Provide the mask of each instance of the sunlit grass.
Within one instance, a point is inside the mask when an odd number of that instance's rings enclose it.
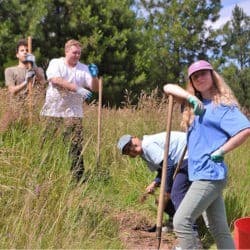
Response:
[[[29,126],[18,123],[13,126],[5,133],[0,135],[0,164],[1,168],[0,179],[0,236],[1,240],[0,248],[27,248],[32,249],[49,248],[122,249],[123,245],[120,241],[118,231],[118,223],[114,218],[119,211],[134,210],[148,216],[151,220],[156,220],[157,208],[154,203],[154,197],[150,196],[143,204],[139,202],[147,184],[151,182],[155,174],[149,172],[143,160],[137,158],[133,159],[121,155],[116,148],[117,141],[120,136],[127,133],[141,137],[145,134],[159,133],[165,130],[166,124],[167,105],[166,100],[157,98],[155,93],[149,96],[142,95],[137,108],[128,105],[121,109],[102,108],[101,153],[99,165],[97,165],[97,108],[95,104],[85,105],[84,130],[84,147],[83,151],[87,181],[83,184],[77,184],[72,180],[70,170],[70,160],[68,156],[68,146],[64,145],[61,139],[55,136],[51,138],[41,147],[41,141],[43,130],[42,123],[36,122]],[[228,215],[229,222],[233,231],[233,221],[237,218],[250,214],[249,194],[250,160],[249,152],[250,142],[249,139],[244,145],[226,156],[226,160],[229,166],[229,181],[224,194]],[[179,130],[180,112],[180,107],[175,104],[172,125],[172,129]]]

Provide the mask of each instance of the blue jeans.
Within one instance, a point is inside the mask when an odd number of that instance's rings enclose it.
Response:
[[[182,249],[198,249],[196,239],[193,233],[192,226],[198,217],[205,211],[206,213],[209,228],[215,240],[218,249],[235,249],[234,243],[228,226],[227,221],[225,207],[223,199],[222,192],[226,184],[226,180],[213,181],[206,180],[194,181],[191,185],[175,214],[174,219],[174,230],[179,240],[180,245]]]

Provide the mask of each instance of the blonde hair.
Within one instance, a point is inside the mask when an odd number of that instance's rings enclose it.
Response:
[[[212,102],[216,105],[223,104],[229,106],[240,106],[237,100],[230,87],[226,84],[224,80],[215,70],[211,70],[212,80],[213,78]],[[193,109],[186,103],[183,113],[182,118],[181,126],[187,131],[188,128],[193,121],[194,117]],[[187,85],[186,90],[191,94],[196,96],[200,99],[202,99],[202,97],[201,93],[196,90],[193,85],[191,80],[190,80]]]
[[[67,51],[73,46],[79,47],[82,48],[82,46],[80,42],[76,40],[72,39],[70,40],[68,40],[65,44],[65,51]]]

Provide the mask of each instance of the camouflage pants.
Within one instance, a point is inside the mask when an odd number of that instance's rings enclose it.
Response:
[[[45,117],[45,127],[42,140],[42,146],[48,137],[52,138],[56,136],[62,136],[65,146],[69,146],[69,155],[72,161],[71,166],[71,170],[74,178],[78,181],[82,178],[84,171],[84,163],[82,155],[83,133],[82,118],[65,118],[49,117]]]

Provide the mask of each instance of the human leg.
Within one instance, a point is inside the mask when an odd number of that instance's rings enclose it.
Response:
[[[233,241],[227,221],[226,212],[225,206],[223,198],[221,193],[217,198],[206,210],[206,214],[207,218],[209,231],[210,231],[215,240],[218,249],[235,249],[234,241]]]
[[[43,116],[45,117],[41,117],[42,129],[40,146],[41,150],[46,142],[47,141],[53,139],[51,138],[56,138],[61,136],[63,123],[63,118],[53,117]]]
[[[83,132],[82,122],[82,118],[68,118],[64,120],[66,121],[65,122],[64,139],[65,143],[70,143],[69,155],[70,155],[72,161],[71,166],[71,170],[73,174],[73,177],[78,181],[82,178],[84,171],[84,163],[82,155]]]
[[[180,204],[189,188],[191,184],[191,183],[188,178],[187,160],[185,160],[182,165],[173,182],[173,184],[171,192],[171,198],[173,202],[175,209],[176,210],[177,210]]]
[[[208,208],[218,197],[221,194],[226,182],[225,179],[221,181],[196,181],[192,183],[175,214],[174,219],[174,229],[179,240],[180,246],[184,249],[198,249],[196,238],[193,231],[193,225],[198,217],[202,214],[202,212]]]
[[[175,180],[174,178],[171,194],[171,198],[175,207],[175,210],[177,210],[180,204],[188,190],[191,184],[191,183],[188,178],[188,169],[187,160],[185,160],[180,168],[180,169],[176,175]],[[199,239],[198,227],[196,223],[195,222],[192,226],[193,232],[195,236],[197,244],[200,247],[198,248],[202,248],[202,244],[200,238]]]

